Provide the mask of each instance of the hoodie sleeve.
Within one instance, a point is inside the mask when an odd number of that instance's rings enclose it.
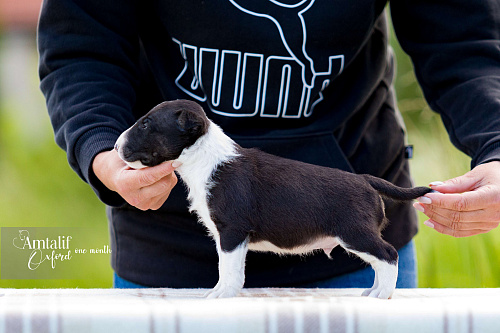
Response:
[[[39,71],[42,92],[44,93],[57,144],[66,151],[69,163],[82,179],[89,183],[102,201],[109,205],[121,205],[125,201],[117,194],[107,189],[93,174],[91,166],[94,157],[100,152],[112,149],[120,133],[135,121],[132,110],[136,98],[135,89],[137,85],[139,42],[136,26],[136,13],[135,2],[129,0],[111,1],[89,0],[44,0],[41,12],[38,30],[38,45],[40,58]]]
[[[500,2],[496,0],[392,0],[391,4],[391,12],[397,37],[402,47],[410,56],[413,62],[418,81],[431,108],[440,114],[453,144],[472,158],[472,166],[494,160],[500,160]]]

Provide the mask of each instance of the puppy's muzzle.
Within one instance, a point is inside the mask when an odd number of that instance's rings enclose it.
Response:
[[[117,151],[118,155],[122,161],[124,161],[130,168],[135,169],[141,169],[146,167],[146,166],[142,164],[140,160],[134,161],[128,161],[128,160],[132,154],[132,152],[127,146],[127,134],[130,129],[128,129],[120,135],[114,146],[114,150]]]

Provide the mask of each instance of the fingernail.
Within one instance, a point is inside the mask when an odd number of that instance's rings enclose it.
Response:
[[[424,196],[422,197],[421,197],[417,199],[418,201],[419,202],[425,204],[431,204],[432,202],[433,201],[429,198],[425,196]]]
[[[171,164],[173,168],[176,168],[182,165],[182,163],[176,160],[174,160]]]
[[[424,212],[425,211],[424,207],[420,204],[418,203],[414,203],[413,206],[415,209],[421,212]]]
[[[428,220],[423,222],[424,224],[425,225],[431,228],[434,228],[434,224]]]
[[[436,181],[432,182],[428,185],[433,186],[437,186],[444,185],[444,182],[440,181]]]

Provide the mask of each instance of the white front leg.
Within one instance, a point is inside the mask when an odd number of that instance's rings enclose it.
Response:
[[[216,240],[219,259],[219,280],[215,288],[206,294],[206,298],[219,298],[234,297],[240,292],[243,287],[245,278],[245,260],[248,249],[248,240],[246,240],[230,252],[223,251],[220,245],[220,240]]]

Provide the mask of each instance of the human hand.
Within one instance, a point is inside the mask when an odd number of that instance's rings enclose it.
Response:
[[[464,175],[444,182],[431,183],[431,188],[441,193],[430,193],[420,198],[418,203],[413,204],[415,208],[431,218],[423,223],[441,233],[457,237],[465,237],[488,232],[498,226],[500,221],[500,162],[494,161],[477,166],[472,170]]]
[[[95,174],[100,181],[109,189],[116,192],[121,195],[123,199],[133,206],[141,210],[146,210],[150,209],[155,210],[159,209],[167,199],[172,189],[177,184],[177,178],[174,172],[175,168],[170,161],[163,163],[159,165],[138,170],[132,169],[125,164],[120,158],[115,150],[99,153],[95,158],[92,165]]]

